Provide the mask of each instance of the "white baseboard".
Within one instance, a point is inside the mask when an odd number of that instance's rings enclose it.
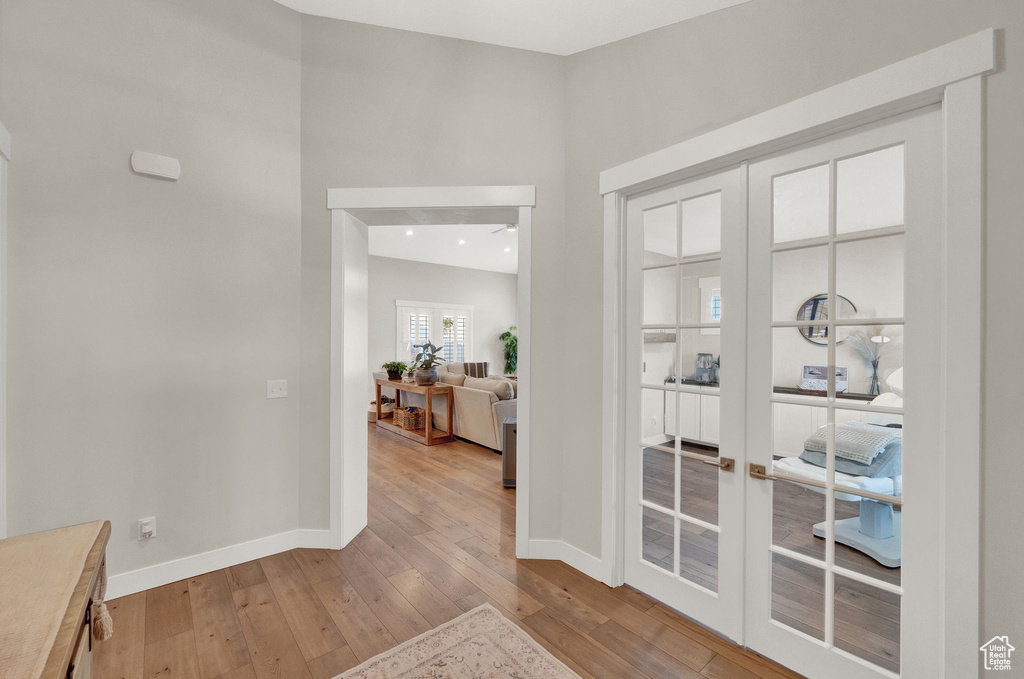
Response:
[[[218,549],[110,576],[106,599],[113,599],[271,555],[300,547],[309,548],[336,549],[340,547],[329,530],[298,529]]]
[[[605,578],[605,568],[601,559],[581,550],[566,542],[559,540],[550,540],[530,539],[529,544],[529,558],[537,559],[560,560],[594,579],[608,584]]]

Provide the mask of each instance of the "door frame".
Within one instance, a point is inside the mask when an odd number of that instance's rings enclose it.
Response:
[[[7,349],[7,250],[8,182],[9,164],[11,157],[11,136],[0,121],[0,539],[7,538],[7,475],[6,471],[7,455],[6,435],[7,429],[6,357]]]
[[[611,586],[623,585],[624,559],[625,370],[628,366],[625,355],[626,200],[633,194],[668,185],[928,105],[942,104],[944,157],[944,282],[942,334],[943,412],[957,414],[957,420],[948,419],[944,448],[940,451],[946,531],[959,537],[944,544],[944,611],[958,613],[944,620],[945,640],[968,638],[967,644],[935,643],[944,650],[945,676],[978,677],[977,653],[973,640],[979,639],[980,577],[980,513],[982,280],[984,76],[996,69],[996,33],[990,28],[600,173],[600,191],[604,199],[604,342],[602,482],[602,579]],[[956,451],[956,475],[947,472],[947,451]]]
[[[330,319],[330,505],[329,548],[339,549],[350,542],[367,524],[368,473],[367,462],[366,398],[369,381],[367,320],[368,316],[368,256],[367,227],[360,218],[374,211],[388,211],[389,217],[405,213],[416,219],[428,219],[427,212],[448,217],[451,221],[434,223],[459,223],[470,210],[487,210],[496,219],[518,222],[517,332],[520,338],[517,373],[519,377],[517,417],[521,435],[517,439],[516,550],[518,558],[529,557],[529,483],[531,412],[531,261],[532,215],[536,202],[536,186],[465,186],[453,187],[340,188],[328,190],[327,206],[332,216]]]

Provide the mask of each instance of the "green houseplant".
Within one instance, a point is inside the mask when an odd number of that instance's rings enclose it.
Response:
[[[428,342],[421,345],[415,345],[421,349],[416,359],[415,366],[414,378],[417,384],[422,385],[430,385],[435,384],[438,378],[436,367],[444,362],[438,354],[442,349]]]
[[[405,363],[400,361],[385,362],[381,367],[386,371],[390,380],[399,380],[402,376],[410,367]]]
[[[517,369],[518,347],[518,336],[514,334],[517,329],[516,326],[510,326],[509,330],[501,334],[498,338],[504,343],[503,354],[505,363],[504,372],[507,375],[514,375]]]

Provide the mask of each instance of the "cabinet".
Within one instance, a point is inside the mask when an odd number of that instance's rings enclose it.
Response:
[[[669,436],[678,436],[683,439],[704,444],[717,445],[719,441],[719,395],[687,391],[683,392],[671,392],[665,392],[664,422],[665,421],[664,433]]]

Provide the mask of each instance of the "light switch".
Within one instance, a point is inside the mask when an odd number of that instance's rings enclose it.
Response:
[[[287,380],[267,380],[267,399],[286,398],[288,395],[288,387]]]

